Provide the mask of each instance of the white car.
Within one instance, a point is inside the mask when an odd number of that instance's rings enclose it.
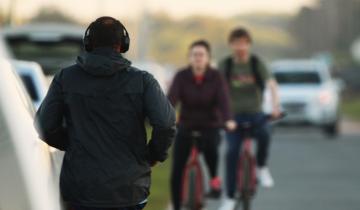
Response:
[[[51,155],[50,148],[45,143],[38,139],[33,124],[33,120],[34,108],[19,78],[9,60],[4,58],[0,54],[0,155],[0,206],[1,210],[22,210],[26,209],[31,210],[62,210],[57,181],[58,174],[53,168],[60,163],[55,163]]]
[[[325,132],[331,136],[335,136],[338,132],[338,125],[340,117],[339,109],[341,86],[340,82],[332,78],[328,66],[322,62],[314,60],[284,60],[280,61],[272,62],[271,69],[273,74],[278,83],[281,105],[287,115],[283,122],[290,124],[297,124],[304,123],[319,126],[324,129]]]
[[[13,60],[12,63],[14,66],[16,71],[20,77],[32,101],[34,105],[35,109],[38,109],[42,101],[46,95],[49,85],[40,65],[39,64],[35,62],[25,61]]]

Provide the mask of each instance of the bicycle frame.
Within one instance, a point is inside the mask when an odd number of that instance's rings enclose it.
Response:
[[[257,184],[256,169],[256,161],[253,155],[253,144],[251,136],[251,124],[244,124],[243,130],[244,136],[242,151],[238,161],[237,178],[237,185],[239,196],[240,201],[241,199],[242,210],[250,210],[251,206],[251,200],[254,195],[256,191]],[[241,203],[237,203],[236,210],[240,204]]]
[[[241,194],[246,192],[243,191],[247,190],[249,194],[254,194],[256,190],[257,183],[256,170],[256,161],[253,155],[253,139],[249,137],[244,138],[243,146],[243,150],[239,159],[238,168],[238,189]],[[249,170],[250,177],[246,177],[249,178],[248,183],[244,183],[244,179],[246,175],[244,170],[246,166],[244,165],[247,160],[247,164],[249,164]]]
[[[239,158],[237,176],[237,183],[238,191],[240,194],[240,198],[243,206],[243,210],[250,210],[251,206],[251,200],[256,192],[257,187],[256,164],[256,160],[253,154],[253,140],[252,136],[254,127],[250,122],[245,122],[241,124],[240,128],[242,131],[244,138],[243,143],[243,149]],[[273,120],[271,115],[264,115],[264,122],[266,121],[268,122],[277,120],[285,117],[286,113],[282,113],[279,117]]]

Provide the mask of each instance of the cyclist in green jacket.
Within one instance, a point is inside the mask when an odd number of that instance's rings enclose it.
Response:
[[[262,110],[263,92],[266,87],[270,90],[272,102],[272,116],[275,118],[280,116],[280,109],[276,82],[262,61],[256,56],[251,53],[252,38],[247,30],[243,28],[237,28],[230,33],[229,40],[229,44],[233,54],[224,59],[220,62],[219,67],[227,80],[230,92],[230,96],[232,101],[231,107],[235,117],[235,121],[239,124],[244,121],[249,121],[256,125],[254,136],[258,142],[257,153],[258,177],[261,185],[265,187],[272,187],[274,182],[267,165],[268,154],[270,142],[270,136],[268,127],[264,121],[264,114]],[[242,141],[242,134],[238,131],[227,133],[227,140],[228,146],[226,158],[226,176],[227,196],[220,208],[222,210],[233,210],[235,203],[234,196],[236,188],[236,171],[239,154]]]

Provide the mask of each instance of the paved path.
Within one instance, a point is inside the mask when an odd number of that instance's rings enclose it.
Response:
[[[327,139],[322,133],[315,129],[309,128],[276,128],[273,140],[270,163],[271,169],[277,185],[272,189],[264,189],[260,188],[254,201],[253,210],[360,210],[360,128],[359,124],[346,121],[342,125],[345,133],[337,139]],[[210,201],[207,209],[212,210],[216,209],[220,202]]]

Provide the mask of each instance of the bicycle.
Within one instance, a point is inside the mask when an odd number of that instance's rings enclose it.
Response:
[[[239,124],[237,129],[240,129],[243,134],[244,138],[243,143],[243,150],[239,158],[238,164],[237,181],[237,185],[239,196],[235,209],[238,209],[241,205],[243,210],[250,210],[251,206],[251,201],[254,196],[256,192],[257,186],[256,164],[256,160],[253,154],[253,149],[252,134],[253,130],[256,125],[249,122],[245,122],[240,124]],[[271,115],[264,115],[264,122],[258,122],[260,123],[264,123],[267,121],[272,121],[280,119],[285,117],[285,113],[282,113],[279,118],[275,119],[272,118]]]
[[[201,168],[201,164],[199,158],[199,150],[197,146],[197,141],[201,136],[201,132],[197,131],[192,131],[191,135],[192,139],[192,146],[190,156],[187,163],[183,174],[182,185],[181,202],[183,207],[188,210],[198,210],[202,209],[204,201],[203,173]]]

